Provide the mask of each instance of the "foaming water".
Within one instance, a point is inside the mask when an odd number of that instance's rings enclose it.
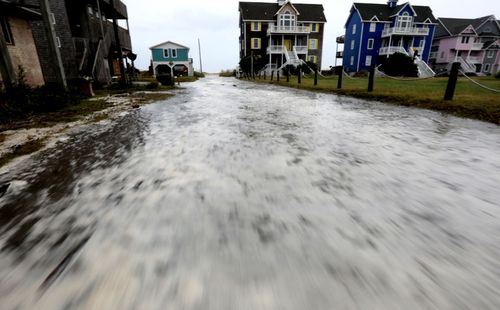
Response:
[[[92,125],[0,176],[0,184],[11,184],[0,200],[0,309],[401,309],[497,309],[500,305],[500,128],[489,124],[447,116],[429,111],[399,107],[349,98],[260,85],[229,79],[210,77],[189,85],[172,99],[149,105],[112,123]]]

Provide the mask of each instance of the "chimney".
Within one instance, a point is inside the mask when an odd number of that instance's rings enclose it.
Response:
[[[279,7],[280,6],[281,6],[287,1],[285,0],[278,0]]]
[[[397,4],[398,0],[388,0],[388,6],[391,8],[393,8],[397,6]]]

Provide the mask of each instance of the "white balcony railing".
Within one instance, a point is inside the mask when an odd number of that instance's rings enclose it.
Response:
[[[483,46],[483,43],[473,43],[472,46],[472,48],[470,49],[475,50],[482,50]]]
[[[268,34],[275,33],[285,33],[304,34],[308,34],[311,32],[310,27],[302,26],[281,26],[271,25],[268,29]]]
[[[468,56],[467,61],[470,63],[474,64],[481,63],[481,58],[479,57],[469,57]]]
[[[406,55],[408,55],[408,53],[403,47],[399,46],[393,46],[391,47],[384,47],[380,48],[379,53],[379,55],[391,55],[395,53],[402,53]]]
[[[284,46],[282,45],[270,45],[267,50],[268,54],[280,54],[284,53]]]
[[[293,48],[297,54],[307,54],[308,50],[308,46],[294,46]]]
[[[418,36],[425,36],[429,35],[429,29],[427,28],[421,28],[411,27],[405,28],[395,27],[391,27],[393,28],[388,28],[383,30],[382,36],[385,37],[393,35],[399,35]]]

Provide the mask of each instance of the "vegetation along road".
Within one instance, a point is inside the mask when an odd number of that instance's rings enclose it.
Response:
[[[330,309],[427,309],[495,309],[500,303],[500,186],[500,127],[495,124],[460,118],[427,110],[396,106],[339,96],[210,76],[177,91],[173,98],[141,107],[112,120],[92,124],[68,134],[48,149],[4,167],[0,176],[0,304],[3,309]]]

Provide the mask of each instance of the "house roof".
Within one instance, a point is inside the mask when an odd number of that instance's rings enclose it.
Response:
[[[440,23],[436,31],[435,38],[450,36],[454,36],[458,35],[464,31],[467,27],[472,26],[479,35],[483,34],[487,34],[500,35],[500,25],[498,21],[491,15],[486,16],[473,19],[457,18],[439,18]],[[488,27],[481,27],[490,20],[498,26],[496,27],[490,27],[490,32],[486,31]]]
[[[2,12],[6,12],[8,16],[9,15],[20,17],[29,20],[37,20],[42,18],[41,14],[38,12],[34,11],[34,10],[24,6],[7,0],[0,0],[0,8]]]
[[[379,21],[391,21],[391,16],[395,15],[407,5],[410,3],[398,5],[392,8],[385,4],[358,3],[354,3],[355,8],[357,9],[362,19],[366,21],[372,19],[375,15]],[[410,5],[416,13],[416,16],[414,16],[414,21],[418,23],[424,23],[428,19],[433,23],[437,23],[437,21],[433,14],[431,9],[427,6],[416,6]]]
[[[239,5],[240,10],[243,20],[275,20],[275,15],[281,7],[278,3],[252,2],[240,2]],[[301,21],[308,22],[306,21],[317,22],[325,22],[327,21],[324,13],[324,9],[322,5],[318,4],[305,4],[293,3],[293,6],[299,11],[298,19],[299,23]]]
[[[166,45],[173,45],[177,46],[181,48],[189,49],[189,47],[182,45],[171,41],[167,41],[162,43],[161,43],[154,46],[150,47],[150,49],[158,48],[162,47]]]

